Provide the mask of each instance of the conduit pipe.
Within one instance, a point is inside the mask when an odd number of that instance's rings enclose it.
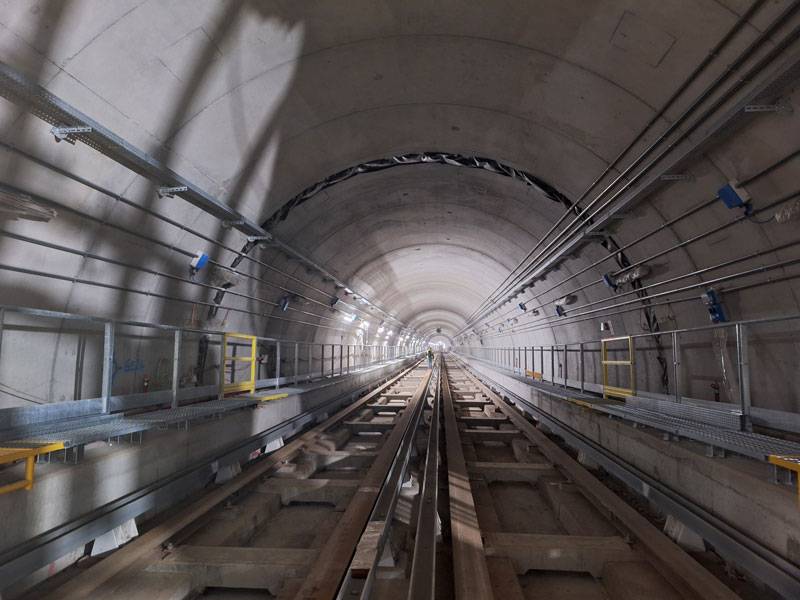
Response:
[[[628,154],[647,132],[665,114],[668,109],[717,56],[718,54],[764,3],[764,0],[756,0],[719,41],[707,55],[684,80],[661,107],[633,139],[586,189],[574,202],[575,206],[579,205],[600,182],[614,169],[624,156]],[[497,287],[490,296],[495,294],[533,254],[539,246],[548,236],[552,234],[567,217],[572,210],[568,209],[534,247]],[[652,144],[645,152],[649,152],[654,146],[662,141],[668,133],[669,129],[656,140]],[[636,165],[631,164],[610,185],[615,184]],[[680,116],[676,123],[680,123]],[[685,112],[681,117],[685,118]]]
[[[228,306],[214,304],[199,300],[184,299],[155,292],[142,290],[80,278],[66,276],[30,269],[8,265],[0,263],[0,270],[36,276],[78,284],[104,288],[119,291],[190,304],[211,307],[217,306],[225,310],[284,321],[328,329],[339,332],[348,333],[348,331],[335,327],[285,318]]]
[[[513,284],[504,288],[501,294],[490,294],[490,302],[497,303],[491,296],[503,296],[519,282],[525,279],[547,258],[553,255],[566,241],[580,230],[580,223],[575,231],[570,231],[579,221],[590,222],[646,174],[672,150],[683,141],[711,116],[740,89],[758,75],[790,45],[800,36],[800,27],[796,27],[778,43],[752,67],[717,98],[690,126],[685,129],[639,172],[623,183],[622,187],[618,190],[587,217],[585,215],[620,181],[633,169],[644,161],[658,144],[665,139],[713,93],[716,87],[732,73],[740,68],[749,57],[749,54],[786,24],[787,20],[800,8],[800,1],[795,0],[747,47],[743,53],[720,74],[661,136],[592,201],[530,261]],[[547,233],[522,262],[527,262],[530,257],[544,242],[551,233]],[[470,317],[460,333],[486,314],[485,310],[477,317]]]
[[[680,248],[694,243],[739,223],[750,220],[753,216],[773,209],[780,205],[792,200],[800,194],[799,190],[780,198],[760,208],[756,209],[749,215],[741,215],[726,223],[710,229],[705,232],[683,241],[646,258],[642,259],[611,273],[614,277],[640,266]],[[715,199],[694,207],[688,211],[657,227],[648,233],[625,245],[536,295],[523,300],[524,303],[531,302],[560,287],[567,282],[610,259],[629,248],[702,209],[711,205],[718,201],[718,197]],[[593,286],[605,283],[602,278],[572,289],[565,293],[559,292],[561,296],[575,294]],[[514,309],[510,309],[497,320],[488,324],[489,327],[499,324],[510,314],[514,312]],[[745,181],[751,182],[757,178],[753,177]]]
[[[318,293],[329,300],[331,293],[318,288],[311,283],[298,278],[269,264],[252,257],[207,236],[191,228],[150,209],[144,207],[126,198],[88,180],[33,155],[13,145],[0,140],[1,147],[49,170],[68,178],[122,203],[139,210],[150,216],[160,220],[216,246],[237,256],[241,256],[251,262],[283,276]],[[279,289],[283,292],[294,295],[324,307],[328,308],[329,304],[306,296],[299,292],[284,287],[264,279],[238,271],[211,258],[209,263],[221,269],[259,281],[265,285]],[[368,314],[357,306],[342,301],[342,305],[352,311]],[[187,257],[194,254],[183,251]],[[80,216],[84,214],[73,210]],[[19,191],[30,195],[31,193]]]

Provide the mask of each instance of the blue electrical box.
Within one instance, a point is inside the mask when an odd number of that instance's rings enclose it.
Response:
[[[747,191],[739,185],[737,181],[731,181],[726,185],[717,191],[718,196],[728,208],[743,208],[747,209],[750,205],[751,198]]]
[[[722,323],[727,322],[727,317],[718,294],[713,288],[709,288],[706,292],[701,295],[701,299],[706,306],[712,323]]]

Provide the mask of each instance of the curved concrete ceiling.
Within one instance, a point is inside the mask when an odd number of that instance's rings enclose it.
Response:
[[[663,324],[687,326],[706,322],[698,287],[657,297],[647,309],[644,291],[626,288],[619,298],[601,282],[602,275],[686,242],[651,261],[646,286],[740,257],[741,261],[652,290],[654,294],[797,257],[792,225],[761,222],[770,212],[692,242],[693,238],[738,216],[717,201],[680,220],[680,215],[708,200],[730,179],[746,179],[794,152],[800,129],[797,113],[747,115],[730,109],[767,84],[797,55],[797,42],[789,42],[744,85],[736,79],[790,34],[799,16],[788,12],[779,28],[769,27],[791,3],[734,0],[493,2],[438,1],[242,2],[41,1],[5,0],[0,11],[0,56],[2,60],[255,222],[266,222],[300,192],[351,166],[408,153],[439,152],[485,157],[528,173],[583,207],[673,122],[678,135],[692,126],[680,116],[765,31],[769,34],[720,87],[741,86],[645,174],[659,180],[673,156],[687,152],[679,172],[689,177],[643,188],[622,219],[607,223],[604,234],[572,249],[522,293],[477,323],[470,319],[538,243],[547,244],[566,207],[537,188],[490,171],[427,163],[365,173],[326,187],[273,222],[272,233],[353,288],[350,294],[275,247],[252,250],[235,275],[223,273],[245,241],[241,234],[179,198],[157,198],[152,183],[81,144],[53,144],[46,125],[20,107],[0,100],[1,138],[30,154],[132,201],[127,204],[5,149],[2,182],[58,202],[58,217],[49,223],[13,221],[16,233],[78,249],[78,255],[8,237],[0,239],[1,263],[29,270],[6,272],[2,286],[8,302],[103,316],[257,330],[288,338],[348,340],[359,326],[341,317],[352,314],[426,335],[440,329],[453,340],[477,330],[485,344],[538,343],[599,337],[598,320],[611,320],[616,332],[637,332]],[[734,318],[798,311],[796,272],[788,265],[724,282],[730,288],[772,279],[769,303],[751,286],[726,296]],[[791,160],[747,184],[757,209],[796,190]],[[187,282],[187,251],[206,250],[222,267]],[[216,292],[196,283],[218,284],[220,274],[236,280],[212,318],[205,318]],[[575,289],[574,318],[556,318],[552,301]],[[713,48],[717,53],[675,99],[671,98]],[[607,308],[580,319],[584,305],[603,300]],[[598,185],[592,185],[632,141],[633,146]],[[783,84],[780,101],[796,101],[797,92]],[[192,231],[224,243],[226,250],[197,237]],[[333,310],[327,306],[334,294],[342,298]],[[382,310],[358,303],[363,296]],[[162,221],[161,214],[190,231]]]

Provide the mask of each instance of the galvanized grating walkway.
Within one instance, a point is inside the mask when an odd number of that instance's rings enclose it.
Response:
[[[31,427],[24,435],[2,443],[7,447],[24,447],[48,444],[55,442],[64,442],[64,449],[125,436],[149,430],[164,428],[177,423],[185,423],[220,416],[238,410],[259,404],[259,400],[246,398],[231,398],[223,400],[214,400],[174,409],[164,409],[130,416],[120,415],[101,415],[91,418],[71,419],[67,422],[58,421]]]

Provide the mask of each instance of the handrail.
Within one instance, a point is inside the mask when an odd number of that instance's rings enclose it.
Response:
[[[635,373],[631,372],[631,388],[608,388],[606,369],[612,365],[634,367],[626,361],[611,361],[604,354],[604,347],[607,342],[625,340],[633,347],[637,339],[656,338],[660,336],[671,336],[672,356],[670,393],[676,403],[684,402],[682,394],[680,336],[700,332],[734,329],[736,353],[733,361],[733,376],[737,382],[731,401],[739,406],[742,414],[742,429],[752,430],[752,410],[750,372],[748,353],[749,331],[752,326],[800,320],[800,313],[787,315],[743,320],[661,331],[572,342],[531,346],[473,346],[463,345],[454,347],[459,352],[484,359],[528,377],[539,365],[543,381],[545,373],[549,368],[548,378],[551,383],[566,386],[577,384],[582,392],[596,384],[593,380],[587,381],[585,363],[586,352],[597,353],[596,349],[587,349],[588,345],[599,344],[600,360],[599,367],[603,378],[600,390],[607,396],[623,397],[627,395],[634,395],[636,390]],[[567,372],[567,354],[579,353],[578,372],[570,379]],[[556,374],[555,356],[556,352],[564,353],[563,372]],[[778,420],[772,418],[768,426],[780,429]],[[531,353],[532,363],[528,369],[528,353]],[[549,353],[549,361],[545,362],[545,350]],[[519,359],[520,355],[524,356],[524,361]]]
[[[274,367],[274,386],[277,390],[283,382],[297,385],[302,381],[309,381],[315,378],[347,374],[360,369],[415,355],[421,350],[421,342],[390,346],[387,341],[382,344],[337,344],[266,337],[259,335],[128,320],[122,320],[21,306],[0,304],[0,344],[4,328],[11,331],[13,327],[4,322],[8,314],[15,313],[31,317],[85,322],[104,326],[96,331],[87,331],[84,335],[103,335],[102,383],[100,400],[102,413],[110,413],[114,372],[115,338],[128,336],[118,334],[119,327],[148,328],[171,333],[173,337],[171,407],[178,408],[181,394],[180,381],[180,370],[184,333],[213,337],[218,336],[220,341],[209,340],[209,344],[220,345],[221,353],[218,369],[218,385],[223,386],[226,365],[233,361],[243,362],[241,358],[227,357],[227,346],[251,345],[251,357],[256,357],[259,343],[273,346],[274,351],[264,354],[268,359],[268,367]],[[254,392],[259,376],[258,367],[262,362],[260,357],[256,360],[250,360],[251,373],[246,386],[236,390],[230,387],[220,392],[241,391]],[[301,359],[301,346],[307,351]],[[154,397],[160,393],[144,391]],[[45,402],[47,406],[60,403]],[[305,367],[301,373],[301,360]],[[314,347],[320,347],[316,354]]]

